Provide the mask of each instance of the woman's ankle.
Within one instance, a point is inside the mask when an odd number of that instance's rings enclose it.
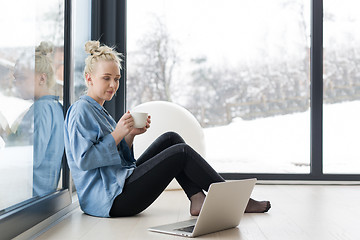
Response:
[[[203,192],[199,192],[190,197],[190,203],[191,201],[190,208],[190,214],[193,216],[198,216],[200,213],[203,203],[205,199],[205,194]]]

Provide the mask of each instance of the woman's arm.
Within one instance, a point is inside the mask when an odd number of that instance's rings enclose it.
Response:
[[[136,135],[127,134],[129,135],[125,136],[125,140],[127,144],[129,147],[130,150],[132,147],[135,136]]]
[[[102,128],[100,123],[96,119],[92,113],[93,109],[85,104],[79,105],[79,104],[74,108],[70,107],[65,122],[65,145],[69,150],[69,152],[77,167],[82,170],[85,171],[101,167],[114,165],[122,163],[118,152],[116,144],[112,135],[110,134],[102,135]]]

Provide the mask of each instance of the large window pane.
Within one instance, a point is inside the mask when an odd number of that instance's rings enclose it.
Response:
[[[85,51],[85,43],[91,39],[91,30],[90,32],[91,24],[90,26],[91,20],[91,0],[84,0],[82,1],[74,1],[75,9],[75,14],[76,18],[74,20],[74,65],[75,63],[74,72],[74,80],[73,85],[74,92],[72,93],[74,97],[71,99],[74,101],[78,100],[78,98],[86,93],[87,87],[85,83],[84,75],[85,61],[87,55]]]
[[[358,135],[360,132],[360,44],[360,16],[357,10],[360,6],[359,1],[353,0],[338,1],[334,0],[328,0],[324,2],[324,73],[323,77],[324,81],[324,117],[323,124],[324,128],[323,139],[323,147],[324,173],[360,173],[360,153],[358,150]]]
[[[63,134],[63,114],[62,99],[63,93],[64,19],[64,1],[55,0],[37,1],[15,0],[14,1],[1,1],[0,29],[3,34],[0,44],[0,176],[0,212],[5,212],[21,202],[26,201],[46,195],[62,188],[60,178],[62,157],[64,149]]]
[[[127,54],[127,91],[128,97],[127,101],[129,110],[140,103],[155,100],[172,101],[185,107],[196,117],[204,129],[207,150],[206,159],[220,172],[308,173],[310,153],[309,68],[310,2],[300,0],[278,0],[272,1],[260,0],[246,1],[228,0],[220,2],[213,0],[187,0],[177,1],[155,0],[132,0],[127,2]]]

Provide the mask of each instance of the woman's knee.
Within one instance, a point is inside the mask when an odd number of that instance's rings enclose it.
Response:
[[[190,155],[192,155],[195,151],[192,147],[187,144],[183,142],[181,143],[174,144],[172,147],[175,154],[176,153],[181,153],[185,155],[184,157]]]
[[[181,143],[185,143],[184,139],[177,133],[172,131],[169,131],[161,135],[170,141],[174,144]]]

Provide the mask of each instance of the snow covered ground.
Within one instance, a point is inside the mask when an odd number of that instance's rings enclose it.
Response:
[[[240,172],[263,173],[309,173],[310,169],[310,111],[307,112],[278,116],[247,121],[240,119],[234,119],[232,123],[226,126],[210,128],[204,129],[206,145],[206,157],[210,164],[219,172]],[[355,101],[328,105],[324,105],[323,132],[324,141],[323,145],[324,163],[324,173],[360,173],[360,152],[356,150],[359,145],[360,124],[360,101]]]
[[[237,118],[231,124],[224,126],[204,129],[206,149],[206,158],[215,169],[220,172],[241,172],[264,173],[308,173],[310,169],[310,111],[277,116],[248,121]],[[323,135],[324,173],[360,173],[360,152],[356,150],[359,145],[360,123],[360,101],[324,105]],[[31,102],[8,97],[0,94],[0,112],[7,120],[10,126],[17,116],[30,106]],[[7,106],[18,106],[11,109]]]

